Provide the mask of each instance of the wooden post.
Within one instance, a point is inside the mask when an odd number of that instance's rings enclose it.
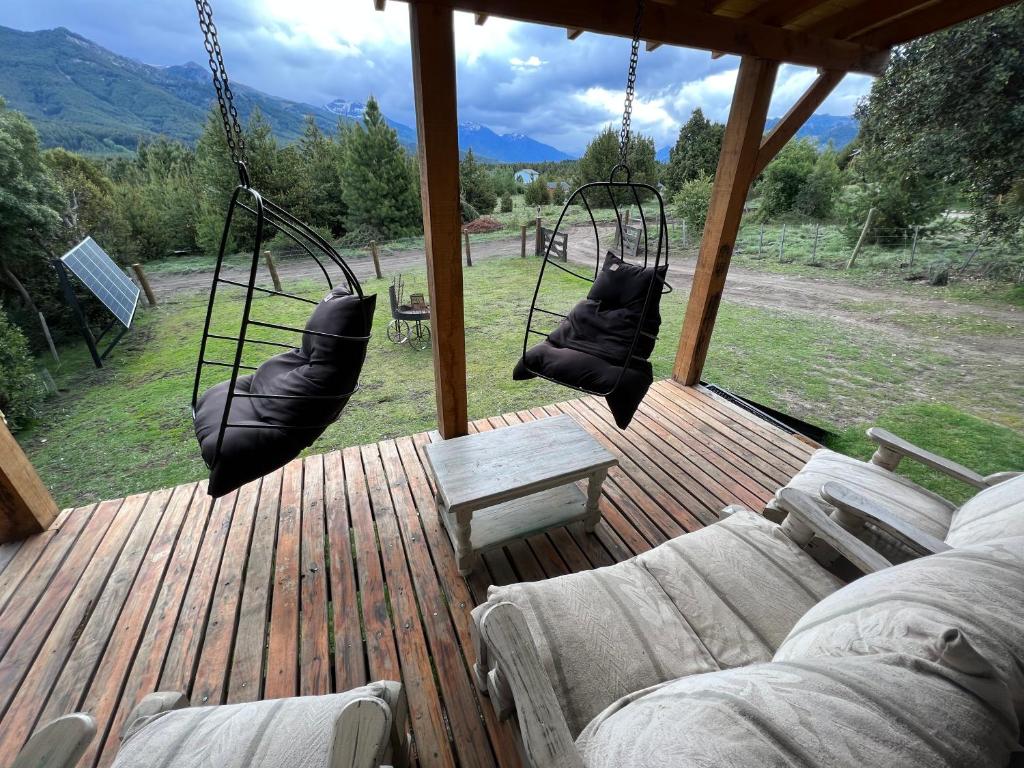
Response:
[[[763,258],[762,252],[763,250],[764,237],[765,227],[765,223],[762,221],[760,224],[757,257],[759,259]]]
[[[459,162],[453,8],[423,3],[411,3],[409,7],[413,77],[416,109],[425,247],[431,307],[432,338],[438,427],[441,436],[446,439],[468,434],[463,277],[460,254]]]
[[[538,215],[535,222],[535,255],[543,255],[542,220],[540,216]]]
[[[377,279],[383,279],[380,263],[378,248],[377,244],[375,240],[370,240],[370,246],[375,275]]]
[[[699,381],[709,346],[745,202],[754,173],[769,103],[779,63],[745,56],[741,62],[730,113],[724,136],[706,221],[673,372],[673,379],[685,385],[696,385]]]
[[[7,428],[5,420],[0,417],[0,543],[16,540],[46,530],[58,515],[57,506],[48,490],[39,477],[35,469]]]
[[[523,224],[525,225],[521,225],[521,258],[526,258],[527,227],[527,225]]]
[[[682,246],[684,249],[688,247],[687,236],[687,223],[685,219],[682,222]]]
[[[145,295],[150,306],[156,306],[157,302],[156,298],[147,278],[140,263],[135,263],[131,265],[134,273]]]
[[[473,266],[472,262],[470,244],[470,239],[468,230],[463,229],[464,246],[466,263],[467,268]]]
[[[869,229],[876,211],[875,207],[871,207],[868,213],[858,240],[852,253],[846,265],[846,269],[850,269],[854,264],[866,238]]]
[[[911,253],[908,266],[913,266],[916,254],[919,232],[919,226],[915,225],[914,227],[912,245]]]
[[[264,256],[265,262],[271,277],[275,290],[279,292],[283,290],[279,275],[270,250],[264,250]]]
[[[786,223],[783,223],[780,236],[779,249],[779,262],[782,263],[784,262],[784,251],[786,231]]]
[[[810,265],[818,265],[817,255],[817,250],[819,241],[820,227],[820,223],[816,223],[815,228]]]
[[[42,330],[49,349],[56,362],[60,364],[60,359],[57,351],[47,322],[43,314],[39,311],[38,315]]]

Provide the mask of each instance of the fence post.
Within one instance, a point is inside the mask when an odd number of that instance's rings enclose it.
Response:
[[[370,254],[374,260],[374,272],[377,276],[377,280],[381,280],[384,276],[381,272],[381,257],[377,250],[377,241],[373,239],[370,243]]]
[[[541,255],[543,250],[542,225],[542,220],[539,214],[536,218],[535,248],[535,255]]]
[[[912,247],[908,266],[912,267],[915,259],[918,241],[919,230],[920,226],[914,225],[913,232]]]
[[[819,264],[816,256],[818,247],[820,228],[820,223],[816,223],[812,247],[812,251],[810,265],[815,266]]]
[[[859,238],[851,255],[846,265],[846,269],[850,269],[854,264],[866,238],[867,234],[876,211],[875,207],[871,207],[868,213]]]
[[[38,314],[43,333],[48,346],[51,353],[57,363],[60,364],[60,359],[57,351],[47,322],[41,311]]]
[[[782,263],[784,262],[784,251],[786,230],[787,224],[783,223],[780,236],[779,249],[779,262]]]
[[[469,232],[465,229],[463,229],[464,247],[465,250],[466,264],[467,267],[473,267],[470,248],[470,241]]]
[[[763,257],[762,253],[763,249],[765,226],[765,223],[762,221],[760,224],[757,257],[759,260]]]
[[[153,291],[143,270],[142,265],[138,263],[133,263],[132,268],[140,284],[150,306],[156,306],[157,302]]]
[[[526,258],[527,227],[527,225],[523,224],[525,225],[521,225],[521,258]]]
[[[687,227],[687,223],[685,219],[683,219],[682,224],[682,246],[684,249],[688,247]]]
[[[279,275],[273,261],[271,251],[265,249],[264,254],[265,261],[275,289],[279,292],[283,290]]]

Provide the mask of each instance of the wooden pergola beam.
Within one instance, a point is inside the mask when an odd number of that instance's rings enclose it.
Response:
[[[745,18],[772,25],[783,26],[792,22],[815,7],[821,4],[821,0],[769,0],[755,8],[743,18]]]
[[[373,0],[374,4],[375,10],[380,11],[384,11],[386,4],[386,0]]]
[[[430,298],[434,371],[439,433],[445,439],[468,434],[468,422],[463,282],[460,239],[459,171],[454,20],[452,7],[413,2],[410,6],[410,27],[425,246]]]
[[[865,1],[818,20],[805,29],[809,33],[826,37],[845,39],[869,30],[880,24],[905,14],[923,5],[929,4],[932,0],[865,0]]]
[[[845,73],[834,71],[823,71],[790,109],[761,142],[754,168],[753,178],[756,179],[770,162],[823,102],[844,77]]]
[[[649,42],[683,46],[829,69],[878,74],[882,71],[888,58],[887,48],[818,37],[805,32],[784,29],[755,21],[719,16],[688,3],[669,5],[653,3],[647,6],[641,26],[641,37]],[[412,5],[430,5],[448,3],[456,10],[578,30],[627,37],[632,37],[635,9],[631,3],[602,3],[597,10],[592,0],[471,0],[406,0]]]
[[[576,28],[567,28],[566,31],[567,35],[567,39],[571,41],[575,40],[583,34],[584,30]]]
[[[882,26],[854,37],[853,41],[869,46],[883,46],[887,48],[900,44],[979,16],[1007,5],[1006,0],[966,0],[956,3],[934,3],[918,10],[887,22]]]
[[[488,18],[488,14],[481,14],[479,13],[474,15],[474,21],[477,26],[483,26],[486,22]]]
[[[744,56],[741,62],[723,142],[673,372],[673,379],[685,385],[696,385],[699,381],[709,346],[747,194],[753,179],[767,113],[778,67],[777,62]]]
[[[0,417],[0,543],[16,540],[47,530],[58,514],[57,506],[47,488],[42,482],[33,466],[9,431],[4,421]]]

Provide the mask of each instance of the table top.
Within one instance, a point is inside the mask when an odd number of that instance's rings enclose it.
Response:
[[[606,469],[617,464],[617,459],[567,414],[434,443],[426,446],[426,456],[435,477],[437,489],[449,511],[456,512],[461,508],[477,509],[583,478],[600,469]]]

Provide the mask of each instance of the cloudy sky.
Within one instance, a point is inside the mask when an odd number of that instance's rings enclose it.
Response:
[[[235,80],[282,97],[321,105],[337,97],[360,101],[373,93],[391,118],[414,126],[407,5],[389,1],[385,13],[375,12],[372,0],[212,0],[229,71]],[[597,130],[620,119],[629,41],[589,34],[569,42],[563,29],[491,19],[482,27],[475,26],[471,15],[456,13],[460,120],[483,123],[500,133],[525,133],[569,152],[580,151]],[[118,53],[158,66],[205,60],[194,7],[190,0],[16,0],[0,3],[0,25],[31,30],[64,26]],[[633,124],[662,146],[672,143],[680,125],[698,105],[713,119],[725,120],[739,62],[734,56],[714,60],[704,51],[664,47],[652,53],[641,53]],[[782,115],[814,77],[814,70],[786,65],[780,72],[769,115]],[[847,115],[870,86],[869,77],[850,75],[818,112]]]

